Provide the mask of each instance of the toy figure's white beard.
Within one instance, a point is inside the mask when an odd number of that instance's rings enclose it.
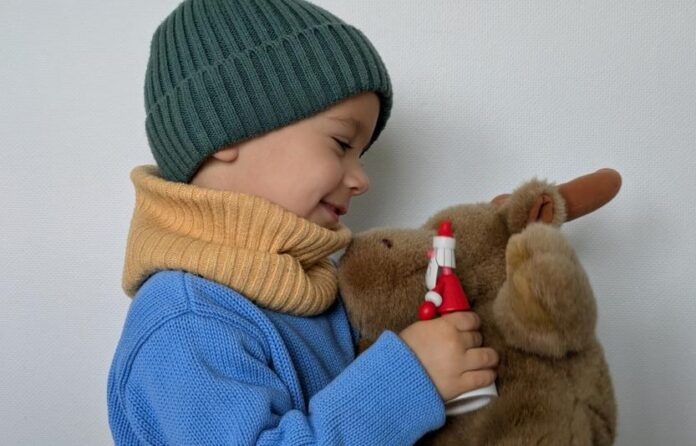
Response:
[[[430,260],[426,273],[426,281],[425,279],[427,290],[431,290],[435,287],[437,279],[439,268],[436,260],[434,255]]]
[[[437,263],[440,267],[448,267],[452,269],[456,269],[456,266],[454,249],[448,248],[436,248],[434,252],[433,258],[435,258]]]

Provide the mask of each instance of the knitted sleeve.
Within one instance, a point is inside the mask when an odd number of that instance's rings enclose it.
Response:
[[[427,432],[442,426],[445,421],[444,404],[412,351],[392,332],[386,332],[331,382],[309,400],[306,411],[296,409],[303,404],[294,400],[281,377],[295,370],[274,370],[271,352],[250,332],[214,318],[188,313],[167,321],[150,334],[140,346],[121,382],[116,383],[125,412],[124,422],[142,443],[156,445],[190,444],[243,445],[330,445],[340,444],[363,445],[410,445]]]

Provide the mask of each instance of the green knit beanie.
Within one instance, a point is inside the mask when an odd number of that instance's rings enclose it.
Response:
[[[150,147],[162,175],[166,180],[188,183],[209,155],[234,143],[269,131],[317,113],[342,100],[365,91],[374,91],[380,98],[380,114],[368,149],[384,128],[392,107],[392,90],[388,72],[376,49],[361,31],[318,6],[303,0],[185,0],[160,23],[152,38],[145,82],[146,131]]]

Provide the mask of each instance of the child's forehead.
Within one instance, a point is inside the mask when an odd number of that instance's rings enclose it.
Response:
[[[326,117],[326,118],[332,121],[349,128],[355,131],[359,131],[362,126],[359,120],[355,118],[351,115],[334,114]]]

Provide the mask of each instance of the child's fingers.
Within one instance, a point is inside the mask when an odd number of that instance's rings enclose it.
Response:
[[[464,332],[469,331],[477,330],[480,326],[481,321],[479,316],[474,311],[456,311],[458,312],[446,313],[441,319],[452,325],[460,331]]]
[[[495,382],[497,375],[495,371],[490,369],[486,369],[484,370],[478,370],[465,372],[461,376],[462,393],[468,392],[468,391],[480,388],[485,387]]]
[[[463,364],[464,372],[478,370],[489,369],[498,365],[499,361],[499,357],[497,353],[494,349],[486,347],[482,347],[478,348],[472,348],[468,350],[465,355]]]
[[[462,343],[466,351],[475,347],[480,347],[482,344],[482,334],[478,331],[467,331],[460,334],[463,340]]]

